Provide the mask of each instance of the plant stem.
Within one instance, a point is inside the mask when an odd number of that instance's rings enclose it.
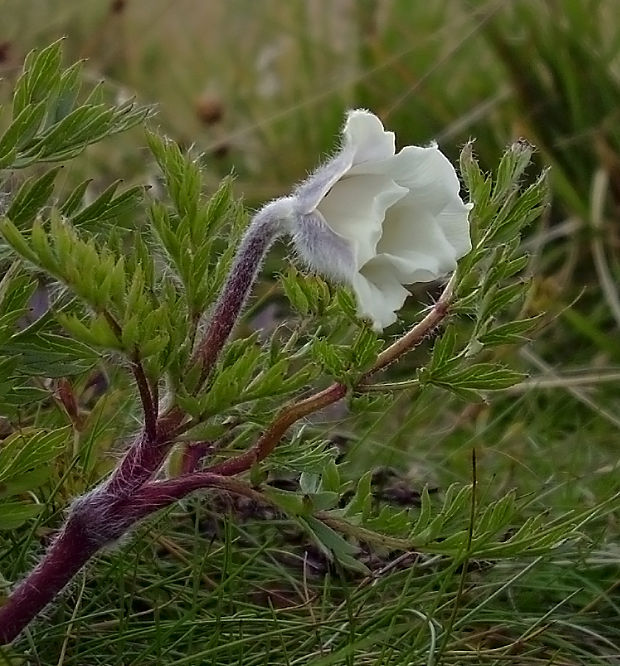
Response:
[[[151,389],[138,353],[136,352],[132,361],[132,369],[137,385],[142,404],[144,416],[144,425],[145,431],[150,438],[155,438],[157,431],[158,406],[151,391]]]
[[[75,501],[71,508],[69,516],[60,532],[37,567],[16,587],[7,601],[0,609],[0,645],[11,642],[64,588],[88,561],[94,555],[103,547],[118,539],[140,520],[194,491],[202,488],[215,487],[263,502],[270,501],[242,482],[202,472],[198,472],[174,479],[147,483],[127,498],[111,495],[105,484]]]
[[[207,472],[225,476],[232,476],[246,471],[269,455],[290,426],[304,417],[340,400],[346,395],[347,387],[339,383],[334,383],[326,389],[300,401],[291,403],[283,409],[277,417],[258,439],[254,446],[243,453],[207,468]],[[456,280],[454,273],[438,300],[424,319],[382,353],[373,367],[362,379],[360,383],[361,387],[365,387],[366,383],[373,374],[384,368],[421,343],[441,322],[448,315]]]
[[[210,488],[218,488],[239,495],[247,497],[261,503],[272,503],[268,498],[245,483],[241,481],[208,472],[195,472],[176,478],[150,482],[141,488],[135,499],[135,508],[137,519],[142,518],[183,498],[195,491]]]
[[[14,589],[10,597],[0,609],[0,644],[6,644],[13,640],[29,623],[71,580],[100,547],[89,537],[89,526],[77,521],[69,520],[55,539],[44,557],[34,570]]]
[[[346,393],[347,389],[343,384],[335,383],[327,388],[303,400],[290,404],[282,410],[278,416],[259,438],[253,447],[243,453],[208,468],[207,472],[223,476],[232,476],[248,470],[255,464],[266,458],[274,449],[281,438],[291,425],[302,418],[340,400]]]
[[[275,240],[285,229],[284,221],[291,215],[291,200],[283,198],[275,201],[262,208],[255,216],[244,236],[225,284],[211,316],[206,332],[198,346],[193,360],[202,364],[202,376],[200,385],[204,382],[210,373],[222,349],[231,333],[254,283],[265,254]]]
[[[211,456],[215,449],[213,442],[205,442],[189,443],[185,444],[182,455],[181,468],[181,474],[184,475],[190,474],[196,471],[201,461],[207,456]]]
[[[139,349],[135,348],[130,361],[132,372],[135,378],[144,413],[145,430],[151,438],[155,437],[158,405],[151,391],[140,357]],[[122,328],[110,312],[104,310],[103,315],[115,334],[120,340],[122,336]]]
[[[199,344],[192,360],[193,364],[200,363],[202,367],[200,386],[210,374],[241,312],[248,295],[255,281],[262,261],[267,251],[284,228],[283,222],[290,213],[290,200],[281,199],[268,204],[257,213],[246,232],[237,253],[227,280],[212,314],[205,334]],[[132,492],[150,479],[159,469],[168,453],[177,428],[181,425],[185,415],[175,406],[149,427],[149,402],[144,400],[142,383],[137,381],[142,396],[145,416],[145,431],[137,437],[127,453],[107,483],[107,489],[113,493]]]
[[[454,272],[439,298],[427,315],[409,331],[381,353],[372,369],[368,372],[367,377],[386,367],[406,353],[420,344],[439,324],[447,315],[453,296],[457,273]]]
[[[163,463],[170,449],[176,428],[180,425],[184,418],[184,414],[179,409],[175,409],[158,419],[155,429],[157,434],[152,438],[145,429],[137,436],[112,474],[104,484],[107,492],[114,496],[128,496],[154,476]]]

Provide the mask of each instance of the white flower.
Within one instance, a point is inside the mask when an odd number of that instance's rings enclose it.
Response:
[[[311,267],[327,276],[350,284],[356,296],[359,316],[371,319],[374,329],[379,331],[397,320],[396,314],[409,294],[403,285],[433,280],[454,270],[458,259],[471,250],[468,215],[473,204],[464,204],[459,195],[460,186],[455,170],[435,144],[428,147],[407,146],[395,155],[395,133],[385,131],[380,120],[369,111],[355,110],[349,113],[343,132],[343,145],[339,153],[299,186],[292,199],[294,214],[294,242],[299,253]]]

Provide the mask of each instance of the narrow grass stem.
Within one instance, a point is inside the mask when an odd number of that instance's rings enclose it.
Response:
[[[596,173],[593,180],[591,198],[591,221],[595,231],[591,245],[594,264],[597,272],[602,293],[616,322],[616,327],[620,328],[620,297],[616,283],[608,264],[605,252],[602,236],[604,221],[604,207],[609,184],[609,176],[605,170],[599,169]]]

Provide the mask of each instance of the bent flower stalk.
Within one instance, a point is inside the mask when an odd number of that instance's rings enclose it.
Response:
[[[470,250],[468,214],[472,204],[464,204],[459,195],[459,182],[453,167],[435,145],[424,147],[406,146],[396,155],[394,133],[385,131],[379,119],[365,110],[351,111],[343,131],[343,144],[339,152],[288,196],[271,202],[256,214],[239,248],[230,273],[188,367],[199,366],[202,379],[206,381],[240,315],[264,257],[273,241],[283,233],[291,234],[298,253],[313,270],[350,285],[356,294],[359,314],[380,330],[393,323],[409,292],[402,285],[434,279],[456,268],[456,260]],[[341,399],[347,393],[347,386],[337,383],[316,394],[285,406],[250,449],[199,472],[191,466],[176,479],[154,480],[188,416],[178,405],[159,415],[157,400],[145,384],[141,393],[146,422],[111,475],[98,486],[73,501],[61,529],[36,568],[18,584],[0,610],[0,644],[12,641],[99,550],[113,543],[144,517],[200,488],[215,487],[242,494],[255,493],[248,485],[227,478],[250,470],[255,463],[268,456],[289,427],[303,417]],[[373,373],[416,345],[447,313],[449,299],[440,299],[427,319],[385,351]]]

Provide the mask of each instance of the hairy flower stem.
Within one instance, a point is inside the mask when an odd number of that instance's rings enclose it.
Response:
[[[438,326],[448,313],[449,307],[453,299],[455,286],[458,274],[454,272],[444,288],[439,298],[426,316],[417,324],[378,356],[376,363],[366,376],[366,378],[391,364],[404,354],[417,346]]]
[[[0,610],[0,645],[12,641],[56,596],[85,564],[103,547],[114,542],[138,521],[198,487],[216,485],[232,492],[238,491],[233,481],[217,483],[217,475],[210,475],[194,478],[191,483],[161,487],[149,483],[163,464],[185,415],[177,406],[158,417],[156,399],[150,390],[137,356],[133,365],[144,410],[144,427],[110,477],[99,486],[75,501],[61,530],[36,568],[17,586]],[[274,241],[286,228],[292,209],[290,199],[280,199],[269,204],[257,213],[243,238],[228,278],[214,309],[204,337],[197,348],[193,361],[202,365],[200,385],[207,379],[236,323],[254,283],[264,256]]]
[[[164,461],[171,447],[176,430],[181,424],[184,418],[183,412],[179,408],[174,408],[158,419],[156,426],[156,436],[151,438],[145,429],[138,435],[112,474],[103,485],[107,491],[114,496],[129,496],[157,473]]]
[[[267,501],[261,494],[241,482],[205,472],[197,472],[173,479],[146,483],[129,498],[114,497],[102,486],[79,498],[73,503],[66,522],[41,561],[25,580],[20,583],[0,610],[0,645],[10,643],[72,579],[91,557],[106,545],[114,542],[130,529],[136,522],[184,497],[195,490],[207,488],[219,488],[235,494],[247,496],[258,501]]]
[[[87,526],[67,521],[41,561],[25,580],[18,584],[8,599],[0,609],[0,644],[6,644],[14,640],[30,622],[69,582],[95,553],[99,547],[89,539]]]
[[[256,278],[264,256],[274,241],[286,228],[286,222],[292,211],[291,200],[284,198],[270,203],[258,212],[251,223],[241,243],[228,278],[212,313],[206,332],[195,353],[195,361],[202,363],[202,382],[206,379],[211,371],[239,316]]]
[[[343,384],[335,383],[327,388],[303,400],[292,403],[286,407],[263,433],[252,448],[239,455],[226,460],[210,467],[205,471],[222,476],[232,476],[248,470],[255,464],[263,460],[270,454],[289,427],[302,418],[323,408],[343,398],[346,394],[347,388]]]

